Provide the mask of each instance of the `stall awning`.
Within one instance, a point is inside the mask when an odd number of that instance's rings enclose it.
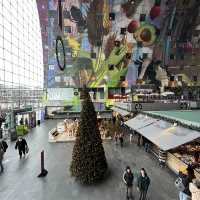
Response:
[[[158,120],[151,117],[140,114],[136,116],[136,117],[125,122],[125,124],[134,130],[139,131],[139,129],[140,129],[153,123],[157,121]]]
[[[136,121],[132,121],[131,127],[153,143],[161,149],[166,151],[172,149],[173,149],[183,144],[185,144],[194,140],[198,138],[200,138],[200,132],[189,129],[179,126],[177,126],[171,123],[161,120],[156,120],[153,122],[145,125],[145,124],[139,128],[137,120]],[[145,115],[143,115],[143,118],[145,118]]]
[[[117,107],[112,107],[111,109],[116,112],[123,116],[125,116],[131,113],[127,111],[119,108]]]

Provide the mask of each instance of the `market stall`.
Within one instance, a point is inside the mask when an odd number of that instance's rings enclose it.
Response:
[[[195,169],[198,177],[199,177],[200,167],[200,159],[194,162],[193,156],[195,152],[200,152],[200,144],[198,139],[200,138],[200,131],[193,130],[180,126],[176,123],[173,123],[155,118],[148,116],[144,114],[139,114],[134,118],[124,123],[138,133],[144,138],[151,142],[152,146],[151,147],[151,151],[158,157],[159,161],[164,162],[175,172],[178,173],[179,169],[183,166],[191,164],[194,165],[195,162]],[[177,169],[177,162],[174,162],[171,155],[173,155],[180,161]]]
[[[182,169],[187,168],[188,164],[185,163],[181,158],[182,157],[176,157],[177,155],[176,153],[172,153],[168,152],[167,155],[167,165],[170,169],[176,173],[178,173],[180,169]],[[199,167],[195,167],[194,173],[195,171],[195,175],[199,180],[200,178],[200,169]]]
[[[119,114],[123,117],[124,117],[130,114],[131,113],[123,109],[116,107],[112,107],[111,109],[115,112]]]
[[[15,121],[16,125],[24,125],[28,128],[34,128],[36,125],[36,112],[34,111],[27,111],[25,112],[20,112],[15,115],[16,123]]]
[[[58,122],[56,128],[52,129],[49,133],[49,142],[68,142],[75,141],[78,128],[79,124],[79,119],[71,119],[69,118],[62,121],[63,122]],[[98,118],[98,124],[101,137],[104,140],[109,140],[113,137],[114,131],[114,126],[111,120],[106,118],[104,119]]]
[[[194,169],[195,167],[196,175],[200,180],[200,142],[198,139],[186,144],[184,144],[176,148],[169,151],[169,157],[171,153],[171,157],[168,162],[170,164],[173,166],[175,162],[176,163],[178,158],[179,162],[178,166],[189,166],[187,165],[193,166]],[[169,162],[171,161],[172,163]]]

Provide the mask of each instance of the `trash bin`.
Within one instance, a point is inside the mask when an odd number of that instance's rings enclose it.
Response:
[[[37,124],[40,125],[40,120],[37,120]]]

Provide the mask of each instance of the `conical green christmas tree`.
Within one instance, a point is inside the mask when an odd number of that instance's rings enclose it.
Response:
[[[82,99],[83,97],[81,116],[77,133],[76,138],[75,144],[73,149],[72,160],[70,168],[72,176],[76,177],[77,180],[84,184],[92,184],[101,181],[105,176],[108,167],[102,142],[98,126],[97,117],[94,107],[89,94],[85,87],[82,92]]]

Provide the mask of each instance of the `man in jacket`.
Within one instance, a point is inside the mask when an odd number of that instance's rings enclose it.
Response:
[[[146,200],[147,193],[150,183],[150,179],[147,174],[144,168],[142,168],[140,172],[140,175],[138,179],[138,183],[137,185],[138,189],[140,192],[140,196],[139,200]]]
[[[127,187],[127,195],[126,193],[127,197],[127,200],[132,199],[133,199],[132,190],[134,177],[132,172],[131,171],[130,167],[128,166],[127,166],[125,171],[123,175],[123,180]]]
[[[16,151],[18,148],[20,158],[21,160],[22,154],[23,153],[25,157],[26,153],[26,150],[28,147],[26,140],[23,138],[19,137],[16,143],[15,147]]]

